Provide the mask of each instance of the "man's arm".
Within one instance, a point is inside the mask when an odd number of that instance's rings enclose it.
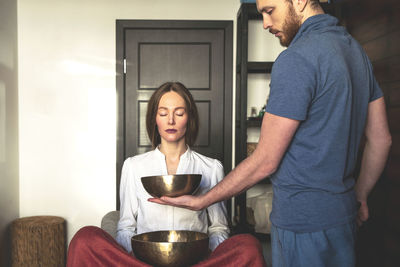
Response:
[[[194,210],[200,210],[212,204],[229,198],[242,192],[274,172],[277,168],[300,123],[299,121],[278,116],[269,113],[265,113],[262,123],[259,142],[254,152],[233,170],[219,183],[211,190],[204,195],[200,196],[185,196],[174,198],[163,197],[160,199],[149,199],[149,201],[155,202],[161,204],[167,204],[186,208]]]
[[[369,216],[368,212],[367,197],[379,178],[384,168],[390,148],[392,142],[387,121],[384,98],[382,97],[370,103],[369,102],[367,122],[365,131],[366,141],[365,147],[363,153],[360,174],[357,180],[355,189],[356,189],[357,200],[361,203],[358,216],[358,224],[361,225],[363,221],[367,220]]]

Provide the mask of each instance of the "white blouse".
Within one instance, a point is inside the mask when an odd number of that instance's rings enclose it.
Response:
[[[208,233],[209,237],[209,246],[212,251],[221,243],[228,238],[229,232],[226,207],[224,202],[216,203],[201,211],[192,211],[187,209],[158,204],[150,202],[147,199],[152,197],[144,188],[141,182],[141,177],[157,175],[168,175],[164,153],[163,155],[157,147],[155,150],[126,159],[123,166],[122,171],[120,187],[120,219],[118,223],[116,240],[121,245],[129,252],[131,252],[131,236],[152,231],[171,230],[188,230]],[[202,179],[196,194],[204,194],[224,178],[223,166],[219,161],[202,155],[189,149],[180,157],[180,161],[177,170],[176,174],[202,174]],[[208,212],[209,222],[207,217]]]

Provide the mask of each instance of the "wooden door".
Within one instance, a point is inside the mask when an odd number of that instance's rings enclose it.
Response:
[[[123,162],[128,157],[151,150],[151,144],[147,136],[145,124],[145,118],[148,101],[154,90],[167,81],[180,81],[191,91],[199,111],[200,124],[198,137],[193,149],[204,155],[219,159],[223,164],[226,172],[231,170],[232,114],[232,21],[169,21],[117,20],[117,74],[118,108],[117,172],[117,203],[119,203],[119,190],[120,174]]]

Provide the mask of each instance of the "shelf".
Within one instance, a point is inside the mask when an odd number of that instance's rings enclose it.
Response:
[[[250,20],[262,20],[262,16],[257,10],[256,4],[254,3],[242,3],[239,11],[237,16],[247,16],[247,19]]]
[[[271,184],[271,182],[270,177],[265,177],[265,178],[261,180],[256,184]]]
[[[246,126],[249,127],[261,127],[262,122],[262,118],[264,117],[253,117],[255,118],[250,118],[247,120],[246,121]]]
[[[249,21],[250,20],[261,20],[263,19],[262,15],[258,11],[255,3],[242,3],[239,11],[237,16],[239,17],[239,16],[243,15],[242,13],[246,14]],[[331,1],[334,3],[329,3],[325,2],[321,3],[320,4],[324,11],[326,13],[334,15],[339,15],[338,12],[340,8],[339,3],[340,5],[339,1],[335,0],[337,1]]]
[[[261,14],[258,11],[255,3],[242,3],[241,6],[238,16],[239,17],[243,11],[248,16],[248,20],[262,20],[263,18]],[[341,14],[339,14],[340,11],[338,7],[339,5],[338,1],[331,1],[334,3],[329,3],[325,2],[321,3],[320,4],[323,9],[325,13],[331,14],[336,16]]]
[[[242,13],[246,14],[248,20],[261,20],[263,19],[262,15],[258,11],[255,3],[242,3],[239,11],[237,16],[239,17],[239,16],[243,15]],[[333,15],[340,18],[341,16],[341,6],[338,0],[334,0],[336,1],[331,1],[332,3],[323,2],[321,3],[320,4],[325,13]]]
[[[247,73],[271,73],[272,67],[274,62],[258,61],[257,62],[251,61],[252,62],[247,62]],[[239,73],[241,72],[241,66],[238,64],[236,67],[236,72]]]
[[[255,232],[251,234],[256,237],[260,242],[266,241],[270,242],[271,240],[271,235],[268,233],[261,233]]]
[[[254,230],[254,226],[247,223],[245,224],[241,224],[234,226],[231,232],[232,235],[243,234],[250,234],[256,238],[261,242],[270,242],[271,240],[271,234],[269,233],[263,233],[255,232]]]
[[[270,73],[272,69],[273,63],[274,62],[248,62],[247,66],[248,72],[249,73]]]

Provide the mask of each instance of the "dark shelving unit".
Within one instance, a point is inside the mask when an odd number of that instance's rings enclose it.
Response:
[[[247,128],[252,127],[261,127],[262,117],[256,117],[254,118],[250,118],[246,120],[246,124]]]
[[[236,152],[235,163],[238,164],[247,157],[247,128],[252,127],[260,127],[261,125],[262,117],[247,118],[247,77],[249,73],[270,73],[272,68],[273,62],[248,62],[248,20],[262,20],[262,16],[258,12],[254,3],[243,3],[240,8],[237,15],[237,48],[236,83]],[[240,233],[247,232],[245,233],[253,232],[252,227],[247,223],[246,206],[246,191],[235,198],[235,218],[237,224],[234,231]],[[264,179],[262,183],[270,182],[268,180]]]

